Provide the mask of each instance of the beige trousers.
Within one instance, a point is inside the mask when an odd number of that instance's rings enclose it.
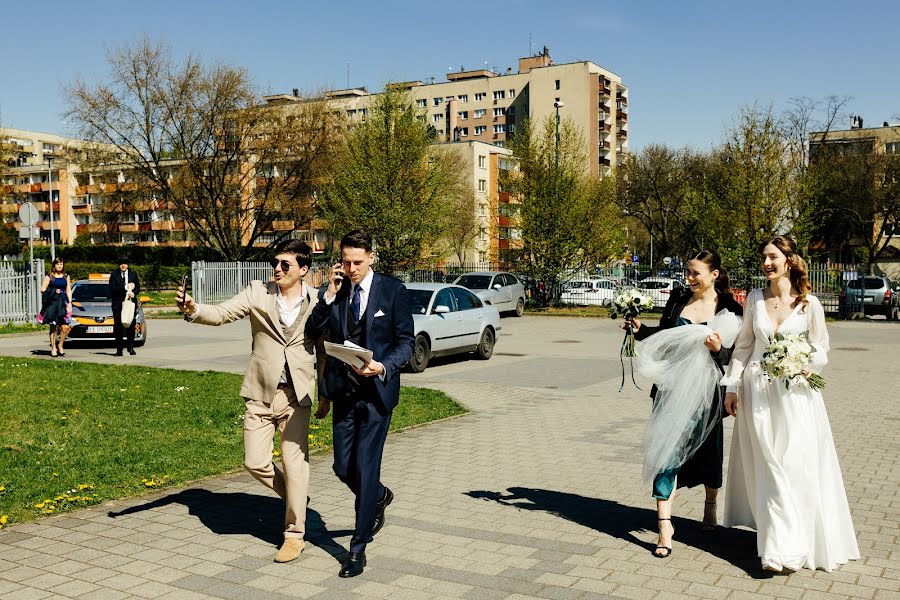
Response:
[[[285,500],[286,507],[284,537],[304,538],[309,478],[308,437],[311,406],[299,406],[293,388],[284,390],[278,389],[271,403],[245,398],[244,431],[244,467],[259,481],[274,491]],[[274,464],[272,456],[276,426],[281,434],[281,468]]]

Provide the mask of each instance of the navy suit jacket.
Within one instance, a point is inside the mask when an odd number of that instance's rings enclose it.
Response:
[[[399,280],[374,272],[365,314],[366,334],[366,347],[373,351],[373,359],[384,365],[385,377],[383,383],[379,376],[372,377],[379,396],[385,408],[392,410],[399,402],[400,381],[399,372],[412,356],[414,347],[414,324],[406,288]],[[320,292],[319,301],[315,306],[306,324],[306,334],[309,339],[317,339],[324,335],[333,343],[341,344],[348,338],[348,304],[350,300],[348,279],[330,306],[325,301],[325,292]],[[323,377],[320,384],[319,395],[332,400],[343,398],[352,389],[350,380],[347,374],[350,367],[332,357],[328,357]]]

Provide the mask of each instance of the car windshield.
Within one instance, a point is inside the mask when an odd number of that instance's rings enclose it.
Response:
[[[109,285],[105,283],[92,283],[90,284],[79,284],[75,286],[72,291],[73,297],[73,301],[84,302],[111,302],[110,291]]]
[[[412,314],[426,314],[427,309],[434,291],[428,290],[408,289],[408,295]]]
[[[488,289],[491,281],[492,277],[488,275],[465,275],[458,278],[454,283],[463,287],[470,289]]]
[[[669,287],[669,283],[661,281],[646,281],[646,280],[641,283],[640,287],[651,290],[666,289]]]
[[[881,289],[884,285],[883,281],[879,278],[865,278],[865,289]],[[860,289],[860,279],[849,281],[848,286],[851,289]]]

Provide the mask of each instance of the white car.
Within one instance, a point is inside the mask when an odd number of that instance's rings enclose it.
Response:
[[[566,284],[560,298],[562,304],[585,306],[591,305],[598,306],[605,306],[610,305],[618,287],[612,279],[587,279],[571,281]]]
[[[506,272],[485,271],[466,273],[458,277],[453,283],[469,289],[474,293],[485,303],[496,307],[500,312],[511,311],[517,316],[523,316],[525,305],[525,289],[521,281],[513,274]]]
[[[672,293],[678,290],[687,287],[680,281],[675,279],[662,277],[651,277],[641,280],[638,284],[638,289],[651,297],[654,303],[660,310],[664,307]]]
[[[415,372],[423,372],[432,357],[473,352],[477,358],[485,360],[492,356],[497,334],[501,329],[499,312],[496,307],[482,302],[474,293],[459,285],[432,283],[406,283],[415,327],[415,343],[413,356],[407,365]]]

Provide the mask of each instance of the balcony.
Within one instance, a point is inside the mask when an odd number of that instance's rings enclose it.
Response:
[[[612,129],[611,124],[607,122],[603,121],[599,123],[599,131],[605,133],[611,133]]]
[[[39,221],[36,226],[41,230],[48,231],[51,229],[50,224],[50,220],[46,221]],[[53,220],[53,230],[60,230],[60,224],[58,220]]]
[[[119,223],[118,228],[119,232],[126,233],[135,233],[139,232],[140,226],[136,223]]]
[[[272,222],[272,231],[291,231],[295,229],[295,222],[292,220],[280,220]]]
[[[85,233],[106,233],[108,229],[107,225],[103,223],[90,223],[86,224],[81,224],[77,225],[76,230],[78,234]]]
[[[617,93],[616,97],[616,101],[624,106],[627,106],[627,96],[623,96],[621,93]]]
[[[19,205],[15,203],[2,203],[0,206],[0,213],[17,213],[19,209]]]
[[[175,226],[174,221],[162,220],[160,221],[155,221],[151,222],[151,231],[170,231],[174,230]]]
[[[33,183],[35,184],[30,184],[29,188],[29,192],[32,193],[39,193],[43,191],[42,184],[40,183]]]
[[[599,165],[607,167],[611,167],[611,160],[607,158],[602,158],[602,156],[599,160]]]
[[[498,201],[501,203],[509,203],[510,201],[510,196],[509,192],[504,192],[500,191],[498,195]]]
[[[601,149],[610,150],[611,148],[611,142],[609,141],[601,141],[599,145]]]
[[[498,226],[501,227],[509,227],[510,225],[510,220],[508,216],[504,216],[500,215],[502,216],[498,216]]]
[[[617,132],[617,135],[622,138],[627,138],[627,130],[623,128],[619,128]]]
[[[627,113],[622,113],[620,112],[617,116],[617,122],[622,123],[627,123],[628,119],[628,117]]]

